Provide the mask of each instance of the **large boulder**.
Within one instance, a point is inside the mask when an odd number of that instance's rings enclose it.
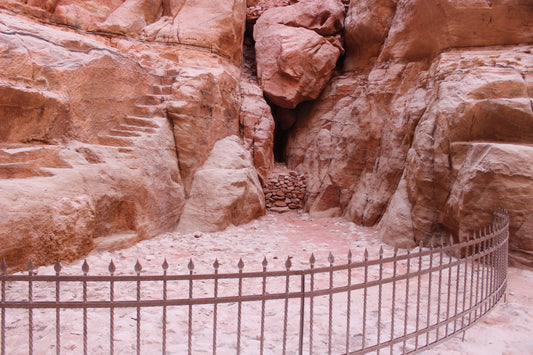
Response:
[[[294,108],[301,102],[317,98],[331,77],[334,68],[340,55],[344,51],[337,35],[343,29],[344,6],[340,0],[305,0],[290,6],[269,9],[260,16],[254,28],[254,34],[258,77],[262,88],[267,98],[277,105],[286,108]]]
[[[200,69],[196,68],[192,69],[182,68],[179,76],[172,86],[172,96],[169,100],[166,107],[168,117],[172,125],[180,167],[180,171],[186,192],[189,193],[195,172],[203,165],[217,141],[227,136],[239,134],[239,110],[241,103],[239,80],[239,72],[233,68],[225,68],[218,65],[211,69],[206,67]]]
[[[212,232],[220,230],[232,225],[244,224],[263,214],[265,210],[264,194],[252,161],[251,155],[242,145],[239,138],[235,136],[230,136],[217,142],[204,165],[195,174],[190,194],[179,222],[178,230],[184,233],[198,231]]]

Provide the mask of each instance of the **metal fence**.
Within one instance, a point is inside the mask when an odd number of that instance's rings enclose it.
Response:
[[[0,354],[67,353],[99,354],[130,353],[197,354],[202,353],[305,354],[413,353],[428,349],[450,337],[465,331],[497,304],[504,294],[507,284],[508,214],[500,210],[494,213],[493,223],[484,230],[474,233],[459,243],[443,236],[424,248],[421,244],[413,250],[384,252],[382,248],[375,257],[370,257],[367,250],[360,256],[348,254],[346,262],[336,265],[331,253],[325,266],[320,266],[312,254],[307,269],[294,270],[290,258],[285,261],[285,270],[269,272],[266,258],[257,271],[245,272],[242,259],[237,265],[238,273],[219,273],[220,264],[215,260],[212,272],[198,274],[192,259],[188,265],[188,273],[177,275],[167,273],[169,266],[165,260],[158,275],[144,275],[139,261],[134,268],[134,274],[120,275],[111,261],[106,275],[90,275],[87,263],[83,263],[81,275],[65,275],[59,262],[55,266],[55,275],[36,275],[31,262],[26,273],[8,275],[5,261],[0,266],[1,303]]]

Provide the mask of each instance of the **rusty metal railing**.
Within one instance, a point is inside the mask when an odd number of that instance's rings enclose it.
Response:
[[[506,212],[497,210],[492,225],[456,243],[450,238],[441,237],[427,247],[420,245],[413,250],[384,252],[381,248],[376,257],[370,257],[367,249],[361,257],[349,253],[346,262],[336,265],[334,257],[330,254],[326,265],[320,267],[312,254],[307,269],[293,269],[290,257],[285,261],[285,271],[268,271],[268,259],[264,259],[260,270],[244,272],[244,261],[238,260],[238,273],[220,273],[218,260],[214,262],[212,272],[197,274],[192,260],[187,264],[188,273],[178,275],[168,274],[169,264],[163,261],[159,275],[143,275],[143,267],[137,262],[131,275],[118,274],[114,262],[108,264],[108,275],[90,275],[88,263],[83,263],[81,275],[67,275],[58,261],[53,275],[36,275],[30,261],[27,273],[9,275],[4,261],[0,265],[0,354],[67,353],[99,354],[104,353],[161,353],[165,354],[222,353],[354,354],[387,352],[391,354],[414,353],[427,349],[453,336],[464,332],[495,306],[505,293],[507,282],[507,263],[509,218]]]

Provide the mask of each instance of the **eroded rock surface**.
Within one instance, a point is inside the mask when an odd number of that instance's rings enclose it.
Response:
[[[274,131],[275,125],[270,106],[268,105],[258,84],[256,78],[245,74],[241,79],[241,88],[242,102],[240,116],[240,121],[245,147],[251,152],[255,167],[263,184],[266,182],[268,173],[272,168],[274,163],[273,144],[274,146]]]
[[[1,1],[0,6],[11,11],[0,10],[0,205],[0,258],[4,257],[11,267],[24,266],[30,256],[36,264],[79,258],[96,246],[101,249],[124,246],[175,228],[182,213],[197,169],[203,165],[215,143],[226,136],[238,134],[241,108],[240,69],[242,32],[244,28],[244,9],[240,1],[226,1],[217,19],[227,25],[213,24],[213,30],[200,39],[202,43],[175,43],[157,38],[139,42],[137,32],[128,27],[144,15],[147,24],[170,11],[177,15],[177,2],[163,3],[152,17],[134,9],[152,3],[139,1],[106,2],[98,12],[82,11],[101,4],[96,1],[57,1],[54,6],[46,2]],[[74,18],[80,21],[75,26],[89,31],[108,31],[104,36],[96,32],[79,33],[69,26]],[[20,14],[38,17],[57,25],[45,25]],[[248,219],[233,211],[233,223]],[[223,34],[229,27],[238,35],[230,38]],[[130,18],[116,15],[127,7]]]
[[[178,226],[180,232],[188,233],[197,231],[204,232],[211,232],[220,230],[232,225],[246,223],[265,213],[265,203],[262,189],[250,154],[242,145],[238,136],[230,136],[219,141],[215,144],[204,165],[195,173],[189,198],[186,204]]]
[[[406,247],[449,232],[460,238],[488,223],[495,206],[510,210],[512,259],[531,265],[533,217],[531,157],[533,110],[533,6],[529,1],[377,0],[250,0],[246,11],[245,0],[45,0],[0,0],[0,257],[6,257],[10,265],[24,265],[31,256],[37,264],[79,257],[98,244],[102,249],[116,239],[124,245],[174,228],[179,221],[188,230],[214,229],[249,220],[265,209],[259,182],[265,183],[274,161],[273,151],[307,180],[305,207],[313,216],[342,216],[363,225],[380,225],[382,240]],[[246,161],[246,168],[211,167],[217,142],[227,142],[228,156],[217,155],[219,162]],[[288,135],[274,146],[274,124]],[[242,65],[245,26],[257,42],[248,37]],[[236,203],[237,196],[253,207],[245,209]],[[234,147],[235,139],[238,135],[246,152]],[[215,211],[201,206],[208,198]],[[206,185],[220,187],[205,195]],[[222,181],[212,171],[226,175]]]
[[[531,238],[522,230],[529,225],[533,210],[524,208],[525,203],[531,204],[531,173],[514,164],[525,161],[532,141],[529,130],[533,117],[531,84],[532,46],[517,44],[533,42],[531,30],[533,6],[520,1],[504,2],[460,2],[448,1],[426,2],[370,0],[351,2],[345,28],[347,56],[344,61],[345,73],[332,79],[317,101],[303,105],[297,111],[297,121],[291,132],[286,152],[289,166],[308,176],[308,198],[306,208],[314,215],[342,215],[365,226],[380,223],[382,239],[403,246],[409,246],[439,233],[457,233],[462,239],[467,232],[489,223],[494,207],[501,206],[511,211],[513,257],[525,261]]]
[[[286,108],[294,108],[301,102],[317,98],[329,80],[336,65],[338,59],[343,50],[338,35],[343,28],[344,12],[344,6],[340,0],[305,0],[290,6],[273,8],[266,11],[259,18],[254,28],[254,34],[258,77],[262,88],[267,98],[277,105]]]
[[[245,24],[246,0],[197,0],[193,1],[179,0],[90,0],[86,1],[76,0],[1,0],[0,6],[54,23],[65,25],[93,32],[100,32],[164,43],[173,43],[202,48],[229,58],[237,64],[241,62],[242,44]]]

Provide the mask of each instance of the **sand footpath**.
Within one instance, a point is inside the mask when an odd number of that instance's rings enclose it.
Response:
[[[222,232],[185,234],[169,233],[139,243],[132,247],[112,252],[93,252],[87,258],[91,275],[107,275],[110,260],[116,265],[116,274],[132,274],[137,259],[143,267],[142,274],[160,274],[163,260],[168,260],[168,274],[187,274],[189,261],[194,260],[194,273],[211,273],[216,259],[220,265],[219,272],[236,272],[239,259],[244,261],[244,271],[259,271],[264,257],[268,262],[268,270],[283,270],[288,256],[294,269],[308,268],[311,252],[316,258],[316,267],[328,265],[328,256],[331,251],[337,263],[344,263],[350,249],[354,260],[362,259],[365,247],[372,258],[377,256],[380,246],[376,229],[360,227],[341,218],[312,219],[306,214],[292,212],[284,214],[268,214],[248,224],[229,228]],[[464,342],[460,334],[424,353],[432,354],[533,354],[533,271],[510,268],[507,302],[501,302],[482,320],[466,332]],[[187,340],[188,315],[186,307],[168,310],[167,354],[187,354]],[[82,346],[82,313],[78,310],[61,310],[61,353],[69,354],[80,353]],[[135,309],[115,310],[113,317],[116,326],[114,337],[115,353],[129,354],[135,352]],[[152,308],[141,310],[142,354],[161,353],[161,309]],[[35,315],[34,354],[47,354],[55,350],[55,311],[36,310]],[[213,307],[197,306],[193,315],[193,354],[207,354],[212,340]],[[89,334],[89,354],[109,353],[109,310],[90,311],[88,318]],[[267,319],[264,346],[265,354],[279,354],[283,338],[279,325],[283,323],[283,301],[270,301],[266,310]],[[27,354],[27,339],[27,312],[8,310],[7,345],[9,354]],[[224,306],[235,315],[236,303],[218,307],[217,348],[219,354],[231,354],[236,352],[235,332],[238,326],[235,316],[225,316]],[[313,354],[327,353],[328,299],[317,298],[314,305],[315,328],[313,335]],[[242,319],[240,343],[244,354],[259,354],[260,317],[251,316]],[[336,317],[332,325],[333,353],[342,353],[345,347],[346,321],[345,300],[340,297],[334,297]],[[299,303],[291,301],[288,306],[287,354],[297,353],[298,318]],[[357,318],[362,311],[354,309],[348,345],[354,348],[361,345],[361,333]],[[80,284],[61,287],[61,299],[80,299]],[[161,285],[155,282],[142,285],[143,297],[159,297]],[[116,298],[134,299],[135,284],[115,289]],[[90,297],[97,299],[109,299],[109,289],[105,286],[90,288]],[[63,266],[63,274],[79,274],[83,260]],[[45,285],[36,285],[36,297],[53,297],[53,288]],[[194,289],[195,295],[212,293],[212,284],[198,282]],[[243,305],[243,314],[260,314],[260,302]],[[11,285],[8,289],[10,297],[27,297],[27,290]],[[183,297],[187,285],[177,284],[170,288],[176,297]],[[54,274],[53,265],[37,269],[39,275]],[[272,282],[269,291],[283,290],[284,284]],[[228,283],[220,286],[221,295],[225,288],[234,290],[235,285]],[[251,283],[244,285],[244,292],[258,286]],[[389,255],[394,251],[385,244],[384,252]],[[369,339],[376,334],[375,329],[368,329]]]

